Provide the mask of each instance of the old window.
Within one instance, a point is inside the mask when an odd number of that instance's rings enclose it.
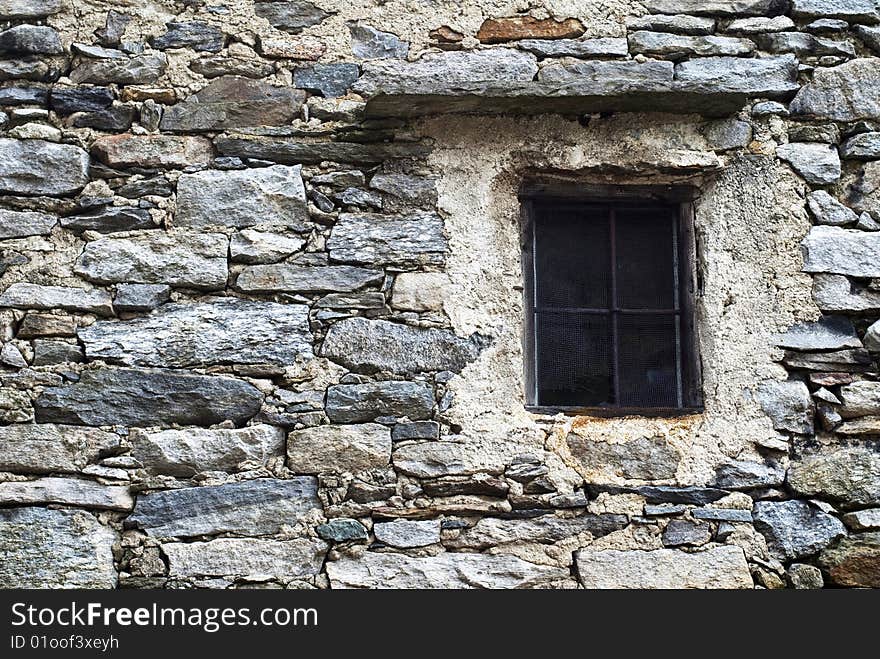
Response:
[[[526,218],[523,244],[526,287],[526,313],[527,397],[530,408],[540,411],[659,415],[688,413],[700,409],[699,362],[694,339],[694,312],[693,237],[690,206],[678,190],[665,190],[665,196],[649,189],[640,191],[612,188],[585,196],[567,188],[562,192],[538,185],[523,190],[523,206]]]

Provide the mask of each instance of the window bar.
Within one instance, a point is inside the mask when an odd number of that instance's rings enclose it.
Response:
[[[618,342],[618,314],[613,310],[617,308],[617,269],[616,246],[616,214],[614,208],[609,208],[609,217],[610,257],[610,284],[611,288],[610,297],[612,353],[612,362],[611,366],[612,376],[612,386],[614,401],[614,406],[620,406],[619,367]]]
[[[675,342],[676,400],[679,408],[683,407],[682,359],[681,322],[681,315],[677,314],[674,318]],[[678,227],[678,219],[674,213],[671,213],[673,260],[673,275],[674,277],[673,298],[675,310],[680,308],[680,275]]]
[[[533,399],[536,405],[540,405],[539,394],[539,379],[540,375],[538,342],[539,340],[538,302],[537,253],[537,216],[534,209],[534,205],[530,203],[531,231],[532,303],[533,312],[532,316],[533,362],[534,375]]]

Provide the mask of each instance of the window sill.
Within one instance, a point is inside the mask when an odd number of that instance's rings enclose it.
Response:
[[[672,408],[650,408],[630,407],[622,408],[547,406],[525,406],[526,411],[535,414],[550,416],[561,414],[568,416],[587,416],[603,418],[616,417],[681,417],[699,414],[704,411],[704,407]]]

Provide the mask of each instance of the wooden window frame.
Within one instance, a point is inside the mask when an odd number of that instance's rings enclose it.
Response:
[[[698,290],[696,262],[697,247],[694,226],[694,201],[697,191],[689,186],[584,185],[568,182],[531,180],[524,183],[519,194],[521,213],[521,240],[525,311],[523,340],[526,410],[533,413],[550,415],[557,414],[609,417],[631,416],[664,417],[686,416],[703,412],[702,373],[696,319],[696,301]],[[665,204],[678,206],[678,220],[679,298],[681,339],[681,380],[683,400],[681,407],[621,407],[543,406],[537,404],[537,380],[535,310],[535,278],[533,254],[535,206],[538,201],[613,205],[637,203]]]

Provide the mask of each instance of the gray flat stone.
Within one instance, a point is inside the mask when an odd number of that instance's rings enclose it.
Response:
[[[15,19],[40,18],[55,14],[61,11],[62,7],[62,0],[0,0],[0,19],[4,20]]]
[[[864,58],[853,60],[835,67],[816,69],[812,82],[802,87],[790,105],[790,109],[793,115],[810,117],[815,119],[847,122],[880,118],[880,61],[875,58]]]
[[[208,302],[192,304],[167,304],[150,316],[124,321],[97,322],[78,331],[78,336],[85,346],[86,354],[90,359],[103,359],[128,365],[169,367],[174,368],[228,363],[292,365],[298,361],[312,358],[312,337],[308,323],[308,306],[239,300],[235,298],[216,298]]]
[[[200,289],[225,289],[228,274],[227,267],[228,239],[225,235],[214,233],[200,234],[183,231],[165,232],[151,231],[123,238],[104,238],[88,243],[76,263],[75,272],[86,279],[99,283],[132,283],[163,284]]]
[[[103,206],[96,210],[80,214],[61,217],[60,223],[62,227],[76,233],[81,233],[88,230],[103,233],[109,233],[145,229],[152,229],[157,227],[148,210],[134,207]]]
[[[643,0],[642,5],[650,12],[656,14],[689,14],[701,16],[762,16],[766,14],[782,13],[780,4],[774,0],[711,0],[707,1],[695,0]]]
[[[413,327],[381,320],[369,320],[362,318],[350,318],[336,322],[329,329],[321,349],[321,354],[353,370],[360,371],[385,371],[404,374],[434,371],[446,371],[459,372],[479,355],[482,344],[477,336],[466,339],[444,330]]]
[[[130,494],[127,486],[106,486],[93,481],[58,477],[44,477],[33,480],[0,482],[0,506],[35,505],[57,504],[71,506],[119,511],[130,511],[134,506],[134,500]]]
[[[333,98],[345,95],[361,74],[358,65],[353,63],[332,63],[330,64],[316,64],[306,67],[299,67],[294,70],[294,83],[296,87],[319,94],[326,98]]]
[[[752,58],[726,57],[705,57],[679,63],[675,66],[675,76],[676,88],[681,91],[697,91],[709,94],[736,93],[774,98],[788,98],[799,89],[797,79],[798,61],[792,54],[772,57]]]
[[[245,229],[232,236],[230,243],[230,259],[234,262],[253,264],[266,264],[280,261],[300,251],[306,244],[305,239],[297,236],[291,236],[280,233],[250,229]]]
[[[392,458],[395,469],[405,474],[419,478],[435,478],[445,476],[466,476],[480,473],[499,474],[503,472],[505,467],[504,460],[499,456],[481,450],[479,446],[473,444],[453,441],[429,441],[409,444],[395,448]]]
[[[18,54],[38,54],[47,55],[60,54],[64,52],[59,35],[53,28],[46,26],[38,26],[22,24],[0,32],[0,52]]]
[[[851,137],[845,141],[841,148],[841,154],[844,159],[864,160],[876,160],[880,159],[880,132],[868,132],[858,134]]]
[[[210,170],[182,175],[178,183],[178,204],[175,222],[178,226],[195,227],[200,228],[219,225],[239,228],[257,225],[280,226],[302,228],[308,219],[305,190],[302,180],[300,166],[276,165],[264,168],[226,171]]]
[[[88,83],[102,85],[114,83],[121,85],[151,84],[157,82],[164,73],[168,64],[168,57],[163,53],[147,53],[123,59],[84,59],[72,69],[69,75],[70,81],[76,84]]]
[[[836,146],[817,143],[790,143],[777,147],[776,152],[777,157],[788,163],[809,183],[815,185],[829,185],[834,183],[841,177],[841,165]]]
[[[168,285],[160,284],[118,284],[112,306],[118,311],[150,311],[169,301],[171,289]]]
[[[328,292],[352,292],[368,286],[382,283],[383,271],[352,266],[308,266],[284,263],[272,265],[259,265],[244,269],[238,277],[235,286],[238,290],[248,293],[297,292],[307,293]]]
[[[669,522],[662,533],[662,542],[665,547],[694,546],[700,546],[706,544],[712,538],[711,528],[709,524],[705,523],[695,522],[688,520],[680,520],[676,519]]]
[[[332,260],[356,264],[409,266],[418,265],[441,265],[445,263],[448,244],[444,234],[443,220],[435,213],[416,213],[400,216],[391,216],[375,214],[352,214],[342,213],[333,228],[327,246]]]
[[[847,534],[845,528],[838,519],[814,508],[805,502],[796,500],[787,501],[757,501],[754,507],[754,527],[766,537],[771,553],[780,560],[794,560],[817,553],[837,539]]]
[[[105,455],[110,454],[120,447],[120,435],[96,429],[52,424],[13,424],[0,427],[0,470],[21,473],[43,474],[57,472],[76,473]]]
[[[434,389],[428,385],[412,382],[383,381],[360,384],[346,384],[333,386],[327,389],[326,412],[331,421],[338,423],[355,423],[368,421],[387,416],[407,417],[412,420],[426,419],[431,416],[434,406]]]
[[[255,462],[265,467],[272,458],[283,456],[287,437],[281,428],[263,424],[237,429],[212,429],[192,428],[149,431],[135,428],[130,431],[132,454],[149,472],[184,477],[189,477],[204,471],[235,471],[242,462]]]
[[[736,19],[727,24],[724,28],[724,32],[730,33],[751,35],[785,31],[790,30],[795,28],[795,23],[788,16],[776,16],[772,18],[760,17],[755,17]]]
[[[253,576],[289,579],[313,577],[320,572],[328,545],[323,540],[303,538],[285,541],[243,538],[219,538],[207,542],[165,543],[161,545],[162,552],[168,557],[169,573],[171,577]]]
[[[780,32],[776,33],[753,35],[753,38],[761,50],[773,53],[792,53],[801,58],[831,56],[853,58],[857,55],[854,47],[848,42],[820,37],[800,32]]]
[[[689,35],[711,35],[715,29],[716,21],[712,18],[683,15],[672,15],[654,14],[638,17],[627,17],[626,24],[628,31],[644,30]]]
[[[75,311],[107,316],[112,314],[112,303],[109,294],[102,290],[91,290],[79,288],[54,286],[44,286],[22,282],[12,284],[0,294],[0,307],[43,310],[61,309],[69,311]]]
[[[12,194],[31,195],[67,195],[78,191],[88,183],[89,155],[82,149],[74,145],[52,143],[40,140],[20,140],[0,138],[0,192]]]
[[[166,109],[159,124],[162,130],[183,132],[220,130],[259,126],[279,126],[288,124],[297,116],[305,100],[305,95],[303,91],[287,87],[276,87],[262,81],[240,76],[223,76],[212,81],[205,87],[185,100]]]
[[[876,257],[880,248],[880,234],[829,226],[813,226],[802,243],[802,249],[804,256],[804,271],[812,273],[829,273],[868,278],[873,277],[880,277],[880,261]]]
[[[710,588],[733,589],[753,588],[753,582],[742,549],[735,546],[719,546],[708,550],[690,553],[675,549],[641,550],[603,550],[583,549],[575,553],[577,571],[582,585],[589,589],[611,589],[628,588],[651,589],[706,589]]]
[[[880,293],[868,289],[864,286],[856,283],[841,275],[827,274],[815,274],[813,278],[813,298],[819,308],[827,312],[863,312],[880,310]]]
[[[807,197],[808,207],[817,224],[836,226],[848,226],[856,224],[858,217],[855,212],[841,203],[827,192],[823,190],[810,192]]]
[[[352,52],[358,59],[385,59],[390,58],[405,59],[409,51],[409,43],[398,38],[395,34],[378,30],[368,25],[356,23],[349,25],[352,45]]]
[[[209,163],[214,155],[211,141],[199,136],[182,136],[151,134],[146,135],[121,134],[102,137],[92,143],[92,153],[105,164],[111,167],[163,167],[180,168]]]
[[[773,463],[752,462],[743,460],[737,460],[725,463],[717,467],[716,472],[715,485],[721,488],[743,490],[758,488],[781,486],[785,478],[785,470],[781,465]]]
[[[0,209],[0,240],[38,235],[48,235],[58,222],[58,218],[44,213],[31,211],[16,211],[5,209]]]
[[[326,541],[339,542],[362,541],[368,539],[369,535],[366,528],[359,521],[349,518],[337,518],[330,520],[326,523],[319,525],[315,528],[317,535]]]
[[[446,543],[450,547],[459,549],[482,550],[511,543],[536,543],[549,544],[588,534],[593,538],[598,538],[626,527],[629,519],[624,515],[605,514],[599,515],[585,514],[574,517],[561,517],[554,515],[545,515],[532,519],[501,519],[488,517],[481,519],[472,527],[464,531],[456,538]]]
[[[106,368],[84,371],[78,382],[63,386],[46,388],[33,404],[38,423],[68,423],[78,425],[124,425],[146,427],[171,424],[208,426],[230,420],[240,425],[258,413],[264,396],[253,386],[241,380],[223,376],[209,376],[158,370]]]
[[[880,382],[864,380],[843,385],[840,390],[840,399],[843,405],[838,409],[843,418],[854,418],[864,416],[873,416],[880,415]]]
[[[516,42],[517,47],[540,57],[569,57],[582,58],[605,57],[626,57],[629,53],[627,40],[623,38],[599,37],[601,38],[573,39],[523,39]]]
[[[319,426],[294,431],[289,434],[287,446],[287,467],[296,473],[315,474],[336,472],[356,474],[370,469],[387,467],[391,457],[391,440],[390,431],[387,427],[373,423],[340,426],[334,425]]]
[[[555,567],[536,565],[510,555],[491,555],[468,553],[444,553],[431,557],[412,557],[401,554],[368,552],[356,558],[345,558],[327,563],[326,570],[333,589],[367,588],[374,589],[469,589],[473,588],[506,589],[544,588],[560,582],[567,582],[571,579],[568,570]]]
[[[680,59],[690,56],[739,56],[748,54],[754,51],[756,47],[754,42],[748,39],[722,36],[699,36],[677,35],[661,32],[637,31],[630,34],[628,38],[629,50],[634,53],[657,57],[672,59]]]
[[[0,555],[4,556],[0,564],[0,588],[36,588],[45,589],[68,588],[90,588],[111,589],[116,587],[117,577],[112,550],[117,534],[108,527],[101,524],[88,512],[69,510],[52,510],[28,507],[22,508],[0,509]],[[0,2],[0,13],[4,6]]]
[[[251,536],[272,535],[279,533],[285,525],[293,527],[307,515],[322,508],[317,496],[317,479],[308,475],[284,480],[265,478],[213,486],[167,490],[139,496],[133,513],[127,518],[126,523],[146,531],[149,535],[160,538],[187,537],[232,533]]]
[[[319,24],[331,14],[308,0],[275,0],[267,2],[254,2],[254,11],[257,16],[265,19],[274,27],[292,33],[297,33],[308,27]]]
[[[222,31],[216,27],[197,21],[188,21],[186,22],[172,22],[166,23],[166,32],[162,35],[150,39],[150,45],[154,48],[160,50],[186,48],[202,52],[218,52],[224,47],[225,37]]]
[[[876,4],[873,0],[793,0],[791,11],[793,16],[803,18],[821,18],[830,17],[858,22],[864,22],[875,23],[880,22],[880,17]]]
[[[415,548],[440,543],[440,519],[419,521],[407,520],[398,520],[387,522],[376,522],[372,528],[377,540],[392,547],[401,548]]]
[[[808,322],[795,324],[784,333],[775,337],[775,345],[789,349],[810,351],[831,350],[838,350],[848,348],[861,348],[862,344],[850,319],[844,316],[824,316],[814,322]]]

